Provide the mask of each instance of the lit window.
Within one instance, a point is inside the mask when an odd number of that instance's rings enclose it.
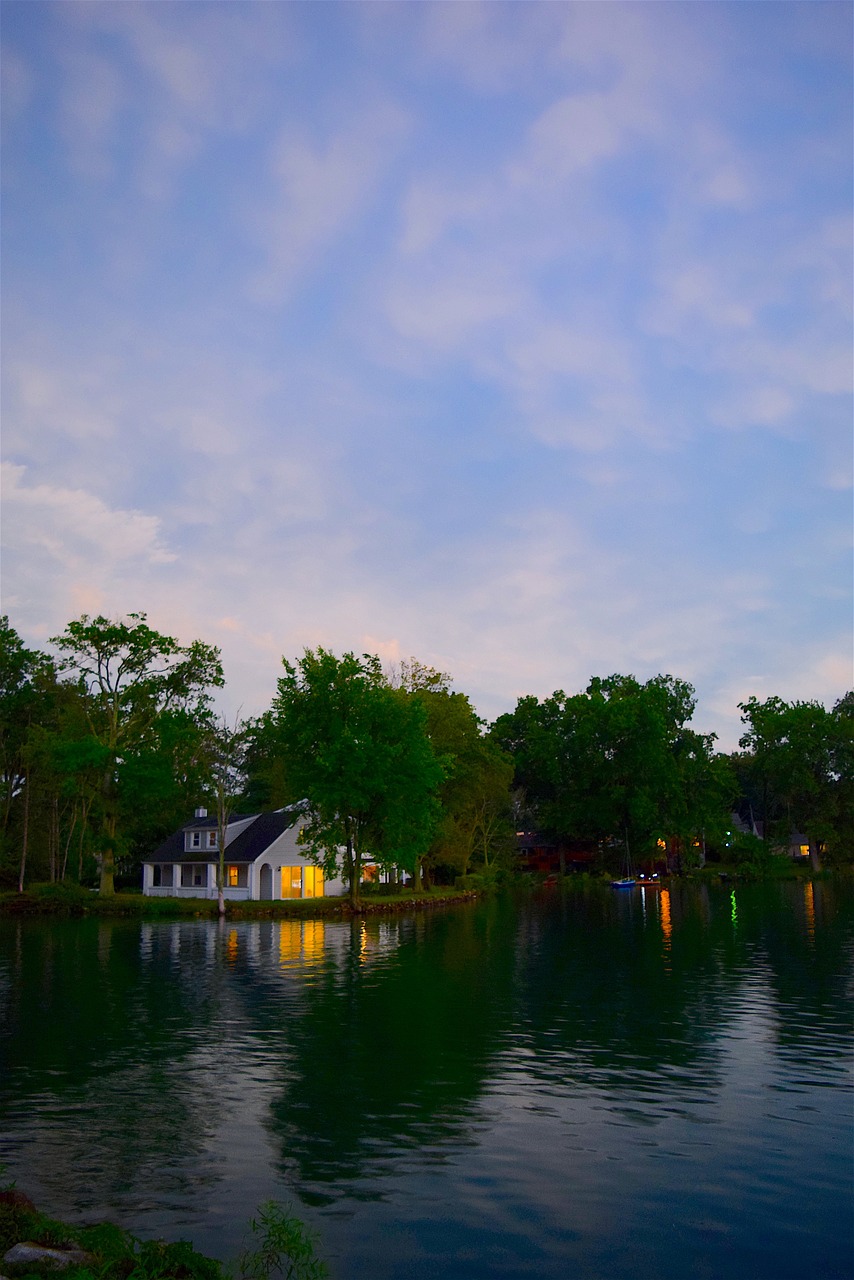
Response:
[[[229,887],[237,887],[239,880],[239,870],[237,866],[229,866],[227,869],[227,883]]]
[[[208,831],[208,839],[207,843],[209,848],[216,848],[217,844],[217,831]]]

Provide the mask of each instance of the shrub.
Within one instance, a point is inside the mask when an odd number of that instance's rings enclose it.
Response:
[[[242,1253],[238,1266],[239,1280],[265,1280],[278,1274],[286,1280],[320,1280],[328,1274],[325,1264],[316,1257],[316,1235],[291,1213],[270,1201],[261,1206],[257,1219],[252,1220],[251,1229],[257,1239],[258,1248]]]

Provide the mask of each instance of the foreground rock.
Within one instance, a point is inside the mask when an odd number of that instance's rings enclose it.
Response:
[[[80,1249],[48,1247],[26,1241],[15,1245],[7,1251],[3,1258],[4,1263],[10,1265],[21,1264],[44,1263],[55,1269],[61,1269],[73,1264],[84,1264],[93,1260],[90,1255]]]

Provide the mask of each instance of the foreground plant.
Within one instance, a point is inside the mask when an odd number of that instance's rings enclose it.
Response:
[[[41,1214],[27,1197],[8,1182],[0,1190],[0,1262],[5,1277],[44,1277],[47,1266],[53,1275],[53,1262],[45,1255],[22,1263],[4,1259],[11,1249],[25,1242],[48,1249],[65,1251],[69,1261],[58,1273],[66,1280],[276,1280],[322,1280],[328,1270],[316,1255],[317,1236],[294,1214],[271,1201],[264,1204],[250,1224],[257,1248],[245,1250],[234,1269],[224,1269],[221,1263],[196,1251],[188,1242],[143,1241],[113,1224],[103,1223],[88,1227],[72,1227]]]
[[[259,1210],[257,1218],[251,1221],[251,1228],[259,1247],[244,1252],[239,1259],[238,1270],[239,1280],[268,1280],[268,1277],[280,1276],[287,1280],[320,1280],[328,1274],[328,1268],[316,1255],[317,1236],[301,1220],[272,1201],[267,1201]]]

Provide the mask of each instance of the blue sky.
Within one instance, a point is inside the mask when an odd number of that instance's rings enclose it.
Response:
[[[852,256],[852,5],[845,3],[76,3],[2,3],[3,247],[2,318],[3,608],[29,644],[42,645],[79,613],[145,611],[155,627],[222,646],[229,711],[261,712],[273,694],[282,658],[316,645],[418,659],[449,672],[489,720],[525,695],[580,690],[593,674],[672,672],[697,687],[696,726],[734,747],[740,729],[737,703],[750,695],[833,701],[851,684]]]

